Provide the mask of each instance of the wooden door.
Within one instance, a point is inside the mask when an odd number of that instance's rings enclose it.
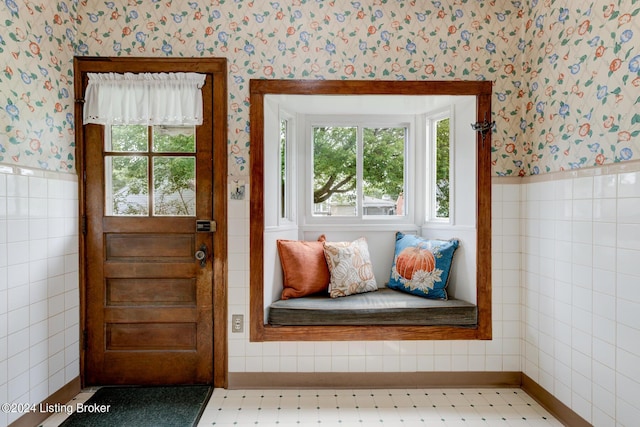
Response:
[[[226,372],[214,372],[214,367],[226,370],[226,363],[215,362],[216,356],[225,350],[226,328],[225,274],[226,238],[215,233],[226,232],[226,227],[215,227],[225,222],[226,209],[215,204],[225,204],[226,186],[226,169],[221,161],[214,161],[215,136],[226,134],[215,129],[213,106],[214,79],[208,74],[203,91],[205,118],[203,125],[193,127],[83,125],[84,213],[84,282],[83,381],[85,385],[128,384],[203,384],[226,385]],[[221,336],[214,336],[215,321],[224,322],[215,329]]]

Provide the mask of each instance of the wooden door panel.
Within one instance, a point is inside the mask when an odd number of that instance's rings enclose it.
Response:
[[[142,278],[106,278],[106,300],[105,305],[109,307],[126,306],[165,306],[169,305],[174,306],[180,306],[195,307],[196,303],[196,279],[172,278],[154,279]]]
[[[197,338],[196,334],[197,326],[196,322],[188,323],[173,323],[165,321],[161,323],[106,323],[106,351],[115,350],[161,350],[165,351],[174,350],[196,350]]]
[[[185,276],[194,277],[198,267],[194,260],[193,264],[175,263],[177,264],[156,262],[150,263],[137,263],[115,262],[105,263],[102,267],[104,273],[104,277],[111,278],[141,278],[180,278]]]
[[[184,352],[178,351],[171,353],[163,352],[145,351],[146,355],[144,360],[129,357],[128,352],[113,352],[109,359],[110,363],[105,365],[101,376],[111,378],[114,384],[127,384],[131,378],[135,378],[138,384],[154,385],[181,384],[185,376],[197,379],[193,383],[206,383],[207,379],[198,370],[198,361],[194,358],[184,358]],[[163,371],[163,378],[158,378],[157,371]],[[154,366],[153,370],[149,370],[149,366]]]
[[[129,233],[110,233],[105,235],[105,246],[106,262],[112,261],[131,262],[135,261],[146,262],[161,261],[191,263],[194,257],[195,237],[193,232],[186,234],[151,234]]]

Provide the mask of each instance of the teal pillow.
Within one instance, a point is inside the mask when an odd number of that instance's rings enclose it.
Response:
[[[453,256],[460,243],[457,239],[445,240],[432,240],[413,235],[409,235],[397,231],[394,258],[388,287],[397,290],[432,299],[447,299],[446,287],[449,279]]]

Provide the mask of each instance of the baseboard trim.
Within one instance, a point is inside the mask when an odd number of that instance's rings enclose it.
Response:
[[[592,425],[571,409],[555,397],[549,392],[525,374],[522,373],[521,389],[531,396],[535,400],[561,422],[565,425],[575,427],[591,427]]]
[[[284,373],[280,372],[262,373],[229,373],[228,389],[280,389],[297,388],[304,389],[327,388],[345,389],[352,388],[466,388],[500,387],[520,387],[521,381],[521,372],[442,372],[346,373],[341,372],[323,373]]]
[[[81,384],[80,377],[76,377],[57,391],[41,402],[41,404],[65,404],[73,399],[81,391]],[[54,413],[29,412],[19,418],[7,426],[10,427],[35,427]]]

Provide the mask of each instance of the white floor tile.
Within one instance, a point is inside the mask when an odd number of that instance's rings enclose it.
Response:
[[[490,427],[496,426],[513,427],[528,427],[561,426],[561,424],[521,389],[396,389],[350,390],[237,390],[215,389],[200,419],[198,427],[209,426],[221,427],[232,426],[276,426],[280,427],[323,426],[359,427],[376,425],[389,426]],[[55,414],[42,423],[41,427],[56,427],[65,420],[67,414]],[[95,390],[78,394],[73,403],[86,401]]]

